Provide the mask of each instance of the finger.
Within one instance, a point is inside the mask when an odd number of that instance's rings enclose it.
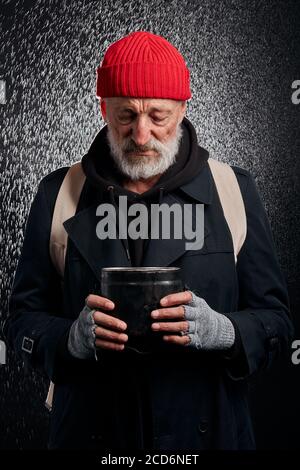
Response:
[[[166,308],[158,309],[151,312],[151,317],[155,319],[184,319],[185,312],[183,306],[178,306],[180,307]]]
[[[163,306],[169,306],[181,304],[185,304],[191,302],[192,298],[192,293],[189,291],[183,291],[185,292],[181,292],[173,294],[168,295],[164,297],[160,300],[160,304]]]
[[[155,331],[166,331],[175,332],[188,331],[188,326],[189,326],[187,321],[183,321],[185,322],[169,322],[157,323],[153,323],[151,327]]]
[[[123,331],[127,329],[127,324],[123,321],[117,318],[102,312],[96,311],[93,316],[96,324],[106,328],[110,330],[119,330]]]
[[[96,308],[102,308],[106,309],[111,310],[115,307],[114,303],[110,300],[104,297],[99,296],[94,294],[91,294],[85,299],[86,305],[93,309]]]
[[[128,337],[126,334],[122,333],[121,334],[113,331],[111,331],[101,327],[96,327],[95,330],[96,339],[101,339],[114,341],[122,343],[128,341]]]
[[[162,337],[165,342],[168,342],[184,346],[188,345],[191,341],[190,337],[186,335],[185,336],[171,335],[167,335]]]
[[[105,349],[109,350],[120,351],[124,350],[125,346],[124,344],[120,344],[108,341],[96,339],[95,344],[96,348]]]

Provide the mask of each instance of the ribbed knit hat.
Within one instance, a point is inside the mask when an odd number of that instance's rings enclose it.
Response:
[[[124,97],[157,98],[180,100],[186,100],[191,97],[189,75],[189,71],[182,56],[177,49],[162,37],[148,32],[141,31],[132,33],[112,44],[106,51],[102,64],[97,70],[97,96],[102,98],[123,96]]]

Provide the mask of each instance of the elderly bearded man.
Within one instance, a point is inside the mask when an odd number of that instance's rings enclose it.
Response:
[[[55,200],[68,168],[61,168],[48,175],[41,181],[28,218],[23,249],[15,277],[10,302],[10,314],[5,330],[8,339],[32,366],[44,371],[55,384],[50,429],[49,448],[119,449],[253,449],[255,445],[247,402],[247,380],[288,347],[292,332],[286,286],[277,261],[269,224],[253,179],[248,171],[232,166],[244,202],[247,220],[247,235],[235,261],[232,237],[228,228],[208,161],[208,152],[198,145],[194,126],[185,118],[186,102],[190,97],[189,72],[180,53],[162,37],[145,32],[135,32],[110,45],[98,70],[97,91],[106,125],[98,134],[81,163],[86,178],[75,215],[64,223],[68,236],[63,288],[49,253],[49,240]],[[161,354],[140,355],[127,348],[126,324],[109,313],[114,309],[113,301],[100,296],[99,270],[108,266],[176,266],[181,268],[189,290],[161,299],[161,307],[152,313],[152,332],[163,332]],[[201,250],[188,251],[175,240],[118,239],[103,242],[95,234],[96,208],[102,201],[118,205],[119,196],[126,196],[130,204],[139,201],[147,206],[159,202],[202,203],[205,208],[205,241]]]

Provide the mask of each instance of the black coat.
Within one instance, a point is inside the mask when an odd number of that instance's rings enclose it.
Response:
[[[248,379],[288,348],[293,329],[290,321],[287,291],[279,266],[267,217],[252,177],[248,171],[233,166],[245,203],[248,228],[246,240],[235,264],[231,235],[225,220],[208,164],[191,182],[164,196],[163,202],[169,203],[200,202],[205,204],[205,244],[199,251],[185,251],[185,240],[151,240],[142,266],[177,266],[182,268],[186,284],[218,312],[225,313],[234,323],[240,337],[241,346],[238,352],[228,357],[222,352],[206,352],[168,345],[158,353],[142,356],[129,351],[117,352],[100,351],[98,362],[73,359],[67,352],[66,343],[69,327],[81,310],[89,293],[100,293],[99,279],[102,266],[129,266],[121,240],[101,240],[96,237],[96,208],[101,201],[96,200],[94,189],[86,181],[76,215],[64,223],[69,236],[63,291],[57,274],[49,256],[49,236],[55,196],[68,168],[62,168],[48,175],[41,181],[28,218],[23,249],[14,281],[10,302],[10,315],[5,327],[7,338],[24,359],[33,366],[43,371],[56,383],[53,408],[51,414],[50,447],[95,448],[139,448],[146,444],[155,449],[251,449],[255,447],[247,400]]]

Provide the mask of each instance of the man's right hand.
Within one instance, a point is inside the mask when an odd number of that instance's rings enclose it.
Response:
[[[86,303],[82,311],[72,325],[69,333],[68,342],[68,349],[73,356],[80,359],[89,359],[97,357],[95,353],[97,349],[105,349],[117,351],[122,351],[129,337],[124,332],[127,327],[126,323],[119,319],[101,311],[102,308],[107,311],[115,309],[114,303],[108,299],[91,293],[86,299]]]
[[[90,294],[86,300],[86,305],[94,311],[93,316],[96,327],[94,331],[96,336],[95,343],[96,348],[120,351],[124,349],[125,344],[128,340],[128,336],[124,332],[127,328],[127,324],[123,321],[119,319],[101,311],[101,309],[108,310],[112,310],[116,307],[113,302],[107,298],[92,294]]]

